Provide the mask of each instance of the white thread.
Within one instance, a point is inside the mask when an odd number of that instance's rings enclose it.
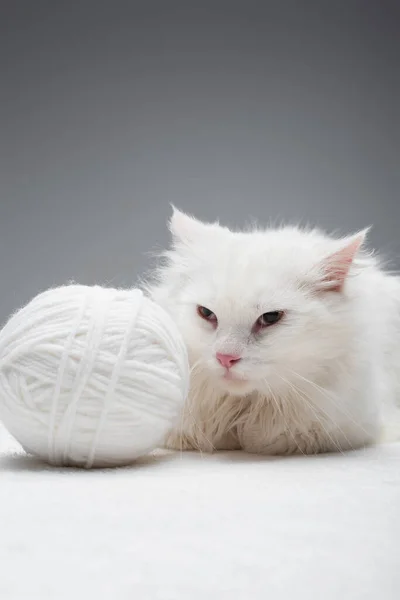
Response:
[[[55,445],[56,445],[55,433],[56,429],[56,417],[59,397],[70,349],[76,336],[76,332],[83,317],[84,311],[86,307],[87,295],[84,295],[78,311],[78,317],[74,323],[69,335],[68,336],[65,348],[61,358],[55,385],[53,402],[51,408],[50,421],[48,431],[48,445],[49,459],[51,463],[56,464],[57,458]]]
[[[163,309],[144,296],[140,290],[121,290],[73,285],[50,290],[39,295],[10,319],[0,334],[0,419],[26,450],[55,465],[98,466],[115,466],[129,463],[160,445],[179,420],[188,389],[189,379],[188,359],[183,341],[174,323]]]
[[[127,351],[128,353],[129,341],[133,332],[141,305],[141,301],[143,297],[142,293],[136,289],[138,300],[132,312],[131,318],[129,323],[116,360],[114,366],[105,395],[105,397],[97,428],[91,445],[87,461],[85,466],[89,468],[92,466],[95,459],[95,452],[99,436],[105,422],[106,416],[110,407],[115,389],[119,376],[121,368],[126,359]]]

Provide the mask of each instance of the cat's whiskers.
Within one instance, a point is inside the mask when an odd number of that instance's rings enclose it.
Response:
[[[292,389],[296,396],[297,396],[303,400],[311,412],[312,416],[316,419],[323,430],[333,444],[337,451],[344,455],[344,453],[339,444],[338,439],[335,440],[332,434],[328,430],[323,421],[317,414],[317,408],[312,403],[310,397],[305,394],[305,391],[295,386],[290,382],[284,378],[280,374],[279,376],[282,381],[286,384]],[[331,420],[331,421],[339,430],[345,438],[349,445],[353,448],[349,440],[343,431],[331,418],[329,414],[320,407],[318,409],[327,417]]]
[[[370,432],[367,431],[361,424],[357,422],[351,414],[340,404],[334,396],[329,394],[327,390],[314,382],[304,377],[292,370],[291,369],[291,373],[299,378],[316,389],[338,409],[347,418],[357,427],[364,433],[370,436]]]

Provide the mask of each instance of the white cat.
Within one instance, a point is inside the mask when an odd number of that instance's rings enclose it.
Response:
[[[190,392],[180,428],[172,432],[167,444],[169,448],[209,451],[216,449],[238,449],[265,454],[308,453],[354,449],[376,442],[400,395],[400,279],[384,273],[375,257],[363,250],[366,231],[341,239],[334,239],[317,230],[306,231],[293,227],[235,232],[216,224],[205,224],[174,209],[170,224],[173,242],[148,289],[151,296],[169,312],[179,327],[188,348],[192,371]]]

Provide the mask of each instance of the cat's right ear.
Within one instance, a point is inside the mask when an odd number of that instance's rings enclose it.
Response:
[[[182,212],[172,205],[173,212],[169,222],[169,227],[174,243],[190,244],[194,242],[202,235],[204,236],[204,231],[207,226],[197,219]]]
[[[344,240],[343,244],[337,251],[325,258],[323,262],[322,275],[318,285],[321,290],[338,292],[342,290],[351,268],[356,258],[364,243],[370,227]]]

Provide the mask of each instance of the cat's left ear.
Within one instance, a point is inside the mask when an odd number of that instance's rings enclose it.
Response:
[[[169,222],[169,228],[173,237],[173,241],[185,244],[189,244],[198,240],[200,236],[204,236],[204,234],[207,230],[207,224],[204,223],[189,215],[184,213],[173,206],[172,205],[173,212]]]
[[[355,261],[366,240],[367,235],[371,228],[367,228],[359,232],[354,235],[349,237],[342,241],[341,247],[323,260],[321,277],[318,286],[320,290],[341,292],[351,268]]]

